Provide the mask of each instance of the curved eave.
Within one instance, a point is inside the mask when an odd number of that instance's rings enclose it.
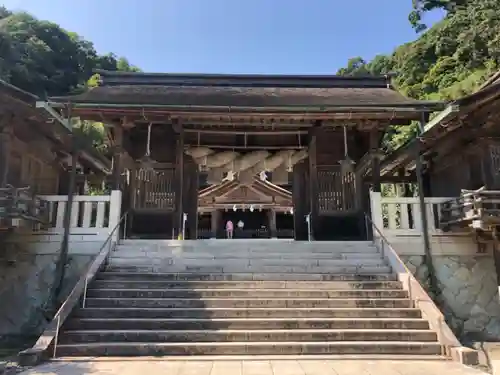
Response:
[[[428,151],[436,145],[442,137],[462,127],[465,122],[457,120],[466,118],[473,115],[475,111],[500,99],[500,82],[488,85],[483,89],[459,99],[450,104],[445,110],[440,113],[427,124],[424,133],[419,137],[426,140],[422,145],[424,153]],[[395,169],[405,167],[410,169],[414,168],[414,158],[412,154],[412,147],[417,141],[413,139],[390,154],[382,161],[381,168],[382,174],[392,173]]]
[[[435,112],[444,109],[447,104],[443,102],[427,101],[416,101],[413,103],[387,103],[383,105],[377,104],[365,104],[361,105],[355,103],[347,105],[297,105],[275,106],[221,106],[181,105],[122,103],[97,103],[67,100],[60,100],[57,98],[51,98],[49,104],[59,107],[71,105],[72,109],[90,109],[95,110],[118,109],[162,109],[176,111],[183,111],[187,110],[191,111],[226,112],[291,112],[346,112],[353,111],[360,112],[377,110],[383,112],[409,112],[413,111],[428,112]]]

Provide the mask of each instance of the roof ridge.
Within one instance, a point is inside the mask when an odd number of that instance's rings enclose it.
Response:
[[[281,75],[259,74],[215,74],[193,73],[156,73],[126,72],[95,70],[101,76],[100,85],[104,86],[143,85],[153,86],[157,85],[162,86],[188,86],[265,87],[299,87],[322,88],[335,88],[339,87],[350,88],[361,88],[365,87],[376,88],[388,88],[392,89],[391,80],[391,75],[344,76],[336,75]]]

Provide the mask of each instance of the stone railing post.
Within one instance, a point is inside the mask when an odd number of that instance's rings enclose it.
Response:
[[[382,207],[381,200],[381,193],[379,192],[370,191],[370,195],[371,215],[373,224],[378,228],[383,231],[384,226],[383,223]],[[376,232],[374,229],[374,236],[376,236]]]
[[[111,193],[110,199],[109,222],[108,228],[110,233],[118,224],[120,219],[121,213],[122,192],[119,190],[112,190]],[[118,230],[114,232],[112,240],[116,242],[118,240],[119,232]]]

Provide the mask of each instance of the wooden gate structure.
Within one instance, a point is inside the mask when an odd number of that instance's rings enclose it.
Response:
[[[388,76],[365,77],[316,76],[169,74],[100,71],[100,86],[75,96],[50,98],[49,103],[63,116],[71,115],[107,123],[113,144],[115,177],[121,175],[124,169],[131,170],[131,209],[137,212],[160,212],[169,217],[170,227],[165,227],[165,232],[177,235],[182,229],[183,213],[188,213],[187,238],[196,238],[199,190],[206,187],[200,183],[207,169],[211,179],[240,178],[245,169],[256,174],[275,168],[270,177],[274,184],[285,184],[292,192],[295,238],[302,241],[308,238],[308,228],[305,218],[309,214],[314,239],[336,239],[348,229],[352,239],[365,238],[364,213],[369,211],[368,194],[370,184],[376,192],[380,189],[380,143],[385,130],[392,125],[408,125],[413,121],[423,121],[433,112],[443,108],[443,103],[422,101],[406,98],[393,89]],[[278,166],[276,154],[286,154],[284,150],[308,152],[306,157]],[[147,167],[138,161],[146,154],[148,133],[151,126],[150,154],[153,164]],[[347,154],[354,163],[351,169],[341,168],[341,162]],[[205,155],[186,152],[190,147],[207,148]],[[247,163],[238,163],[239,158],[246,158]],[[220,157],[210,157],[215,150]],[[279,182],[273,180],[279,174]]]

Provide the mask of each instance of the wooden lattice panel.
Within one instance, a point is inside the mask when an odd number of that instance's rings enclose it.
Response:
[[[320,214],[326,214],[330,215],[335,214],[339,214],[355,212],[357,208],[356,203],[355,175],[352,173],[342,174],[340,166],[330,166],[328,167],[320,167],[317,172],[318,194],[318,208]]]
[[[500,181],[500,144],[496,144],[494,145],[490,145],[489,150],[490,150],[491,172],[492,173],[493,181],[495,181],[495,185],[497,185]]]
[[[139,210],[144,209],[156,209],[166,211],[175,211],[175,198],[174,181],[175,171],[172,167],[171,169],[157,169],[153,170],[145,169],[138,169],[134,171],[135,187],[135,191],[134,208]]]

